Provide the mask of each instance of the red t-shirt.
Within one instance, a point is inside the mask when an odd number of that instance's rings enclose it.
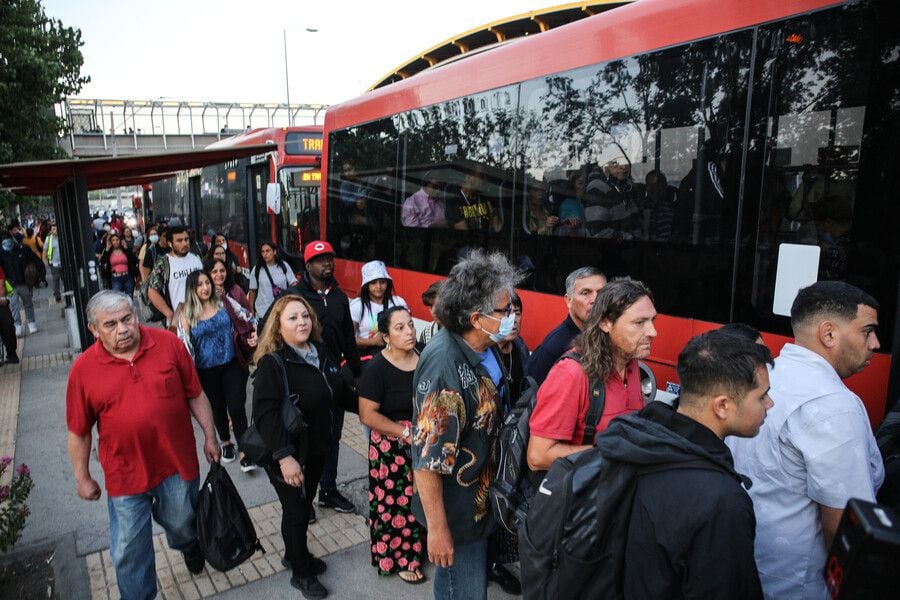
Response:
[[[589,402],[589,380],[578,361],[565,358],[554,365],[538,391],[536,406],[529,422],[531,434],[573,445],[582,445]],[[614,417],[640,410],[644,406],[637,361],[631,361],[626,368],[626,384],[614,372],[606,382],[604,410],[597,427],[597,432],[603,431]]]
[[[66,396],[67,427],[72,433],[82,437],[90,434],[96,422],[99,435],[99,458],[105,474],[107,492],[111,496],[133,495],[146,492],[177,472],[187,482],[199,476],[199,465],[188,400],[200,396],[201,388],[195,368],[182,342],[173,334],[165,330],[140,326],[141,338],[138,350],[131,362],[113,357],[98,340],[75,361],[69,375]]]

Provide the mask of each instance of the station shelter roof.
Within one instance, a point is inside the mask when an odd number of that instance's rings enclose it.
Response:
[[[70,178],[84,176],[88,190],[102,189],[144,184],[173,176],[181,171],[207,166],[253,155],[263,154],[276,149],[270,144],[141,155],[132,155],[91,159],[70,159],[19,163],[0,165],[0,187],[20,195],[51,195]]]
[[[426,70],[500,45],[514,39],[540,33],[632,2],[635,0],[596,0],[587,2],[574,2],[528,12],[498,20],[467,31],[446,40],[413,57],[378,79],[367,91],[373,90],[407,78]]]

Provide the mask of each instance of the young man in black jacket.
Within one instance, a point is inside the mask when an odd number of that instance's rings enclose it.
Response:
[[[752,502],[743,486],[751,483],[735,471],[732,456],[723,439],[730,435],[752,437],[757,434],[772,403],[766,366],[773,363],[768,348],[727,332],[713,331],[693,338],[680,353],[677,368],[682,392],[675,409],[656,401],[637,414],[615,419],[597,441],[606,458],[637,465],[638,473],[624,559],[624,598],[684,598],[759,599],[763,597],[754,556],[755,520]]]
[[[307,244],[304,251],[305,271],[295,285],[286,289],[284,294],[296,294],[306,299],[314,310],[321,326],[324,347],[337,361],[346,360],[355,378],[360,376],[360,361],[356,345],[354,329],[349,310],[349,299],[334,279],[334,250],[327,241],[316,240]],[[354,505],[336,489],[337,466],[344,418],[344,411],[335,408],[332,421],[332,438],[319,486],[319,506],[332,508],[340,512],[350,513],[354,510]],[[315,518],[315,513],[310,513],[311,523]],[[311,495],[316,490],[307,490]]]

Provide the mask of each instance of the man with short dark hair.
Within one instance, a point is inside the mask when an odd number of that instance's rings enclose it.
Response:
[[[538,384],[542,384],[551,368],[570,346],[572,341],[583,329],[599,292],[607,282],[605,275],[598,269],[591,267],[582,267],[571,272],[566,279],[565,302],[569,312],[566,319],[551,331],[529,357],[526,373],[535,379]]]
[[[148,286],[148,296],[153,305],[166,317],[166,322],[171,323],[173,316],[179,305],[183,303],[185,299],[187,277],[192,273],[204,269],[200,257],[190,252],[190,241],[187,229],[182,226],[175,226],[168,229],[166,233],[171,252],[157,260],[149,279]]]
[[[842,281],[821,281],[800,290],[790,310],[795,343],[785,344],[770,373],[774,405],[758,438],[730,442],[737,470],[748,475],[754,484],[750,490],[757,516],[756,558],[764,593],[771,598],[827,598],[828,594],[823,575],[827,555],[848,499],[857,498],[873,502],[884,477],[883,463],[862,401],[841,381],[864,369],[880,345],[875,331],[878,324],[878,303],[869,294]]]
[[[617,419],[597,438],[597,446],[604,458],[634,466],[638,474],[630,516],[624,558],[624,598],[658,598],[761,599],[762,593],[753,554],[755,523],[753,506],[724,441],[726,436],[752,437],[758,433],[773,402],[768,396],[769,382],[766,366],[772,362],[768,348],[726,331],[712,331],[693,338],[679,354],[677,371],[682,387],[676,410],[663,402],[652,402],[639,413]]]
[[[165,529],[170,547],[183,553],[188,571],[197,574],[203,569],[204,559],[197,541],[195,511],[199,490],[199,467],[191,415],[204,431],[204,455],[210,463],[221,457],[210,405],[200,385],[194,365],[182,342],[168,331],[140,326],[133,300],[123,293],[105,290],[93,295],[86,308],[89,329],[98,340],[76,359],[70,372],[66,393],[66,419],[68,431],[68,450],[72,461],[78,496],[94,502],[102,496],[100,487],[89,471],[93,429],[96,424],[99,435],[99,456],[106,482],[110,537],[110,553],[121,598],[155,598],[156,578],[151,517]]]

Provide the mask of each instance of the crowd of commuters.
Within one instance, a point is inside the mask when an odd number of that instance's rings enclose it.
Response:
[[[80,497],[96,501],[101,491],[88,470],[92,428],[97,425],[108,496],[112,556],[122,597],[144,597],[156,588],[150,529],[136,526],[152,517],[166,529],[171,548],[182,551],[192,574],[203,568],[192,517],[199,475],[190,416],[201,424],[207,460],[239,460],[243,471],[262,467],[281,502],[285,565],[292,570],[290,583],[307,598],[323,598],[329,593],[320,580],[327,562],[311,553],[306,536],[317,505],[351,513],[355,506],[336,489],[336,474],[347,396],[358,397],[359,418],[368,436],[368,516],[371,562],[376,573],[416,585],[427,581],[425,561],[435,564],[432,582],[434,598],[484,599],[491,580],[513,595],[523,590],[512,563],[518,562],[519,539],[497,524],[487,499],[496,472],[499,427],[533,379],[537,388],[527,451],[528,468],[539,475],[561,458],[595,446],[609,459],[646,470],[636,485],[627,530],[622,591],[625,598],[825,598],[824,560],[849,497],[874,500],[885,474],[864,407],[842,381],[865,367],[877,347],[877,301],[848,283],[819,282],[800,291],[791,310],[795,340],[774,359],[754,329],[734,323],[691,339],[677,358],[681,393],[672,403],[645,401],[638,362],[649,355],[656,336],[654,294],[644,283],[627,277],[610,280],[591,266],[572,271],[565,283],[566,318],[531,352],[520,336],[523,319],[531,319],[515,289],[524,275],[501,253],[472,250],[421,297],[434,319],[419,332],[383,261],[363,264],[359,295],[351,302],[334,279],[334,249],[325,241],[311,241],[304,249],[305,270],[297,278],[272,242],[262,243],[247,295],[237,281],[234,258],[217,235],[202,264],[184,228],[150,228],[142,253],[155,259],[147,276],[151,299],[175,334],[141,325],[128,287],[99,292],[87,306],[89,326],[99,341],[75,360],[66,394],[69,443]],[[248,427],[245,390],[252,365],[252,421],[269,452],[257,466],[240,452],[240,439]],[[491,227],[492,213],[466,212],[478,191],[473,182],[465,193],[469,204],[446,208],[450,223]],[[146,261],[123,262],[114,233],[107,258],[111,275]],[[286,399],[301,410],[306,426],[290,430],[281,414]],[[159,390],[149,403],[133,410],[141,389]],[[412,210],[428,206],[428,182]],[[595,395],[603,396],[602,411],[592,410]],[[8,301],[0,288],[0,318]],[[161,412],[162,402],[178,408]]]

